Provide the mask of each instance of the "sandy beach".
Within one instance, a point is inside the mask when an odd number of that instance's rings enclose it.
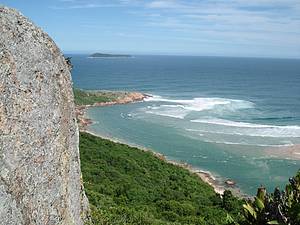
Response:
[[[266,155],[270,157],[287,159],[290,160],[300,160],[300,144],[296,144],[298,145],[287,146],[272,148],[267,148],[265,151]]]

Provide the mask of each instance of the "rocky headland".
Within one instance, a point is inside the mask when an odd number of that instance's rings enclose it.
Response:
[[[110,91],[93,91],[74,89],[76,108],[76,114],[78,123],[81,131],[86,131],[88,125],[92,124],[92,120],[86,116],[86,110],[91,107],[96,107],[109,106],[119,104],[126,104],[143,101],[145,98],[150,97],[150,95],[137,92]]]

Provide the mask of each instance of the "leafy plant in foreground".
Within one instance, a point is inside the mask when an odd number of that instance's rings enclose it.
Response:
[[[272,194],[267,194],[265,188],[262,187],[258,189],[257,195],[253,201],[249,201],[243,205],[244,211],[244,215],[246,219],[246,224],[253,225],[277,224],[284,225],[300,225],[300,171],[298,171],[297,175],[289,179],[289,183],[290,184],[286,185],[285,191],[281,191],[277,187]]]

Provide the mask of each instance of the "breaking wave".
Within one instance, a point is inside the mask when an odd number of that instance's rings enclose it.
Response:
[[[233,145],[274,146],[289,146],[299,141],[300,135],[300,126],[292,125],[271,125],[252,122],[241,122],[235,120],[244,119],[255,121],[255,118],[266,117],[262,112],[257,111],[253,102],[242,100],[223,98],[204,98],[182,99],[176,99],[164,98],[160,96],[153,96],[144,100],[149,104],[144,110],[145,113],[178,119],[181,121],[175,122],[174,126],[185,131],[188,136],[195,137],[207,142],[218,143]],[[272,120],[277,121],[274,117],[270,117]],[[270,121],[267,119],[258,122],[266,121]],[[168,121],[173,124],[174,121]],[[254,119],[251,118],[253,114]]]
[[[254,108],[254,103],[248,101],[222,98],[206,98],[182,99],[177,100],[175,99],[171,99],[163,98],[160,96],[153,96],[146,99],[145,101],[150,102],[158,102],[165,103],[158,106],[149,106],[147,113],[150,113],[163,116],[167,116],[177,118],[183,119],[187,114],[194,111],[199,112],[207,110],[212,110],[221,107],[221,110],[228,111],[233,111],[251,108]]]

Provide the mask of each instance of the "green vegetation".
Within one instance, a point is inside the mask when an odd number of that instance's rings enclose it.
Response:
[[[90,91],[73,88],[74,96],[75,104],[79,106],[82,105],[91,105],[95,103],[97,103],[115,101],[126,94],[126,92],[122,92],[102,91]]]
[[[224,224],[231,225],[266,225],[270,224],[291,225],[300,225],[300,170],[295,177],[289,179],[290,184],[287,185],[285,191],[280,191],[277,187],[273,193],[268,194],[263,187],[259,188],[257,196],[252,200],[245,201],[237,199],[230,191],[225,191],[222,196],[217,195],[209,185],[200,180],[197,176],[182,168],[170,164],[156,157],[152,153],[97,137],[87,133],[80,133],[80,144],[81,164],[85,189],[91,206],[93,224],[148,225],[160,225],[199,224],[220,225]]]
[[[247,220],[247,224],[252,225],[265,225],[269,224],[292,225],[300,225],[300,170],[295,177],[289,179],[290,184],[286,185],[285,191],[280,191],[277,187],[273,193],[267,194],[265,188],[262,187],[258,189],[257,195],[254,201],[250,201],[244,204],[244,214]]]
[[[242,207],[242,202],[238,200],[229,192],[225,193],[223,199],[215,193],[212,187],[200,180],[197,176],[182,168],[167,163],[155,157],[152,153],[148,152],[122,144],[116,143],[85,133],[80,133],[80,144],[81,164],[85,189],[92,209],[92,219],[95,224],[130,224],[139,225],[155,224],[159,225],[194,224],[203,224],[218,225],[227,224],[234,220],[239,222],[241,217],[239,213]]]

